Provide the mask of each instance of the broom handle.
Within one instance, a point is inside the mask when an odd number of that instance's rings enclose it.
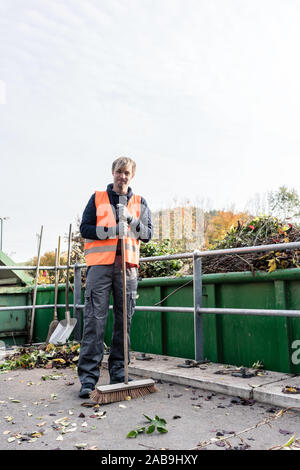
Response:
[[[127,327],[127,307],[126,276],[126,272],[125,249],[125,238],[121,238],[121,245],[122,265],[123,287],[123,328],[124,350],[124,383],[128,385],[128,350]]]
[[[57,306],[57,277],[58,273],[57,266],[57,247],[55,250],[55,283],[54,300],[54,316],[53,320],[56,320],[57,318],[57,309],[56,304]]]

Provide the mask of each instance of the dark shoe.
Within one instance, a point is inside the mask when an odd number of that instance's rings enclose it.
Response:
[[[94,389],[95,388],[94,384],[90,383],[85,383],[83,384],[82,385],[79,393],[79,397],[82,398],[89,398],[90,394]]]
[[[125,379],[124,377],[122,378],[116,378],[110,379],[110,384],[113,384],[124,383]],[[132,381],[134,380],[130,377],[128,377],[128,382]]]

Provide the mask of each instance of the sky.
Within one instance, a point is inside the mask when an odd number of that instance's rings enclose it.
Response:
[[[300,1],[294,0],[0,0],[0,217],[9,217],[3,224],[3,250],[18,263],[37,255],[37,234],[43,224],[42,253],[55,250],[59,235],[64,236],[82,213],[94,190],[103,190],[112,182],[111,163],[118,156],[129,156],[136,161],[137,171],[130,187],[145,198],[152,211],[188,201],[209,209],[246,210],[254,198],[285,185],[299,191],[300,149],[299,117],[300,103]]]

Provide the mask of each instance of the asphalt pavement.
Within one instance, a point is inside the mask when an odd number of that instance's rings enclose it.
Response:
[[[135,378],[150,377],[157,382],[158,392],[141,398],[97,406],[88,399],[79,399],[78,394],[80,386],[75,369],[69,368],[46,369],[42,368],[11,370],[0,374],[1,399],[0,404],[0,450],[109,450],[179,451],[222,450],[265,450],[284,445],[291,439],[296,446],[300,436],[300,393],[295,393],[300,385],[300,377],[267,371],[247,370],[220,364],[199,364],[179,358],[151,355],[143,358],[140,353],[133,353],[128,373]],[[147,433],[150,423],[149,418],[154,420],[155,416],[166,421],[165,428],[167,432],[159,433],[156,426],[152,433]],[[109,383],[105,360],[102,365],[99,384]],[[135,437],[126,437],[130,431],[138,431]]]

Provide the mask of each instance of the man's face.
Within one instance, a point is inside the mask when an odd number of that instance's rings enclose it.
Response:
[[[116,169],[112,172],[113,176],[113,190],[119,194],[123,194],[123,195],[127,194],[129,185],[131,180],[133,176],[131,165],[129,165],[124,167]]]

